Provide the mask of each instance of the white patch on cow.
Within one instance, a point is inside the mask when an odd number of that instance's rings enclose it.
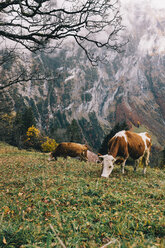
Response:
[[[147,150],[147,144],[146,140],[150,141],[150,138],[146,136],[146,132],[142,133],[139,133],[139,134],[142,138],[144,142],[145,146],[145,150]]]
[[[127,144],[127,137],[125,133],[125,130],[124,130],[122,131],[121,131],[117,133],[116,133],[114,137],[124,137]]]
[[[49,153],[49,156],[48,161],[51,161],[55,159],[52,157],[52,153]]]
[[[107,155],[98,156],[102,158],[103,158],[103,170],[101,176],[101,177],[105,177],[108,178],[112,171],[114,167],[114,162],[117,160],[111,155],[105,154]]]

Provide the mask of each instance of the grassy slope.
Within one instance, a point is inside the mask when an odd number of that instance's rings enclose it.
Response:
[[[165,215],[164,186],[165,172],[158,169],[149,169],[145,178],[141,173],[142,169],[140,167],[135,175],[131,167],[126,167],[126,173],[123,177],[118,168],[115,168],[109,179],[100,178],[100,174],[101,170],[100,165],[90,164],[70,159],[66,160],[60,159],[56,162],[48,162],[45,154],[24,151],[20,151],[15,148],[0,143],[0,184],[1,188],[0,211],[0,247],[61,247],[60,242],[64,243],[66,247],[100,247],[105,244],[110,243],[109,247],[165,247]]]

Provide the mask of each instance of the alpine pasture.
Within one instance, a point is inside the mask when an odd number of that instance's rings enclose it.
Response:
[[[13,147],[0,142],[0,186],[1,190],[0,199],[0,247],[13,248],[28,248],[70,247],[77,248],[126,247],[150,247],[154,248],[158,247],[165,248],[165,169],[153,168],[148,168],[145,177],[142,173],[142,168],[138,168],[136,173],[133,172],[132,166],[126,166],[124,175],[121,174],[120,167],[116,166],[109,178],[101,178],[101,165],[83,162],[69,158],[67,160],[60,158],[56,161],[48,162],[48,154],[41,153],[33,151],[19,150]]]

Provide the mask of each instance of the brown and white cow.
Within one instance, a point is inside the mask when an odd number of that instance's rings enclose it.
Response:
[[[54,151],[50,153],[50,159],[48,160],[52,160],[54,158],[56,161],[57,157],[62,157],[67,158],[67,156],[73,157],[77,157],[81,159],[82,160],[86,161],[87,159],[87,149],[88,149],[87,145],[83,144],[76,143],[70,142],[63,142],[59,144]]]
[[[149,162],[149,158],[151,147],[151,139],[150,135],[146,132],[142,133],[135,133],[130,131],[126,131],[124,130],[119,132],[109,140],[108,145],[108,154],[99,157],[103,158],[103,170],[101,176],[104,177],[109,177],[114,167],[115,162],[116,163],[121,162],[121,167],[123,175],[124,173],[124,167],[127,159],[130,157],[135,160],[134,169],[135,172],[138,164],[139,164],[139,160],[142,159],[144,166],[143,172],[145,175],[146,171],[146,168]]]

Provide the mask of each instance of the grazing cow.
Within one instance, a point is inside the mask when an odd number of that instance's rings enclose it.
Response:
[[[87,159],[87,149],[88,149],[87,145],[77,143],[69,142],[63,142],[59,144],[54,151],[50,153],[50,160],[54,158],[56,161],[57,159],[57,157],[62,157],[66,158],[67,156],[74,157],[79,157],[81,161],[82,160],[86,161]]]
[[[135,172],[138,164],[139,164],[139,160],[142,159],[144,166],[143,172],[145,175],[146,171],[146,168],[149,162],[149,158],[151,147],[151,138],[148,133],[136,133],[124,130],[119,132],[109,140],[108,145],[108,154],[99,157],[103,158],[103,170],[101,176],[104,177],[109,177],[114,167],[114,164],[119,162],[120,160],[123,175],[124,173],[124,168],[126,160],[130,157],[135,160],[134,169]]]

